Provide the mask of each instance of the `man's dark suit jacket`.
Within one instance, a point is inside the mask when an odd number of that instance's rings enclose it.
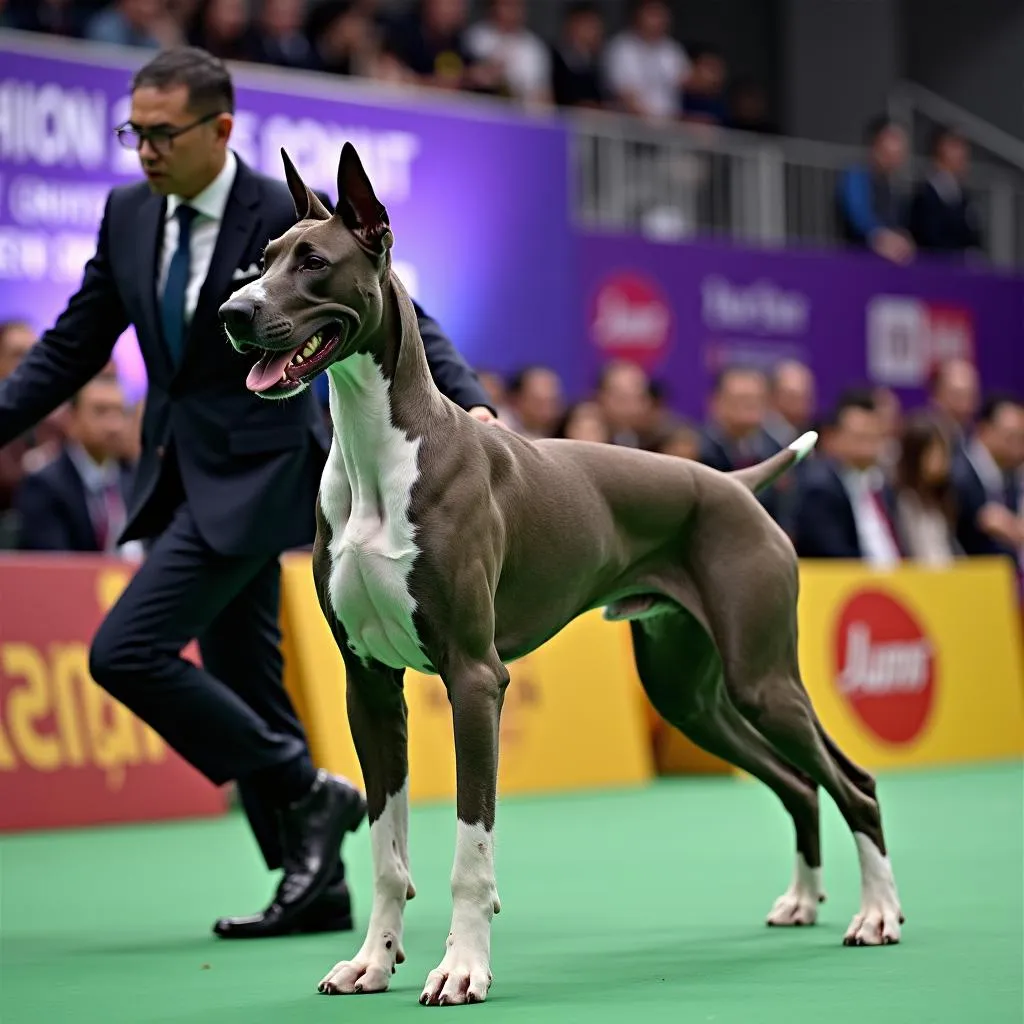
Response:
[[[18,514],[18,547],[23,550],[40,551],[96,552],[100,550],[87,502],[85,486],[73,461],[65,448],[52,462],[23,478],[15,497],[15,508]],[[134,473],[126,467],[122,467],[120,478],[122,496],[127,507]]]
[[[236,270],[259,264],[265,244],[295,224],[294,205],[286,184],[252,171],[240,159],[207,276],[198,298],[180,366],[175,369],[162,336],[156,290],[158,261],[165,215],[165,200],[143,183],[115,188],[108,197],[94,256],[86,266],[82,284],[52,329],[46,332],[15,372],[0,385],[0,445],[10,441],[73,394],[106,365],[116,340],[130,323],[134,324],[148,375],[148,392],[142,428],[142,450],[122,541],[155,536],[166,526],[177,502],[166,466],[174,459],[201,537],[221,555],[270,555],[312,543],[315,533],[314,510],[319,481],[330,440],[312,389],[285,401],[263,401],[247,390],[244,383],[254,357],[237,353],[227,340],[217,314],[220,305],[246,280],[234,278]],[[428,362],[439,389],[463,408],[491,404],[484,390],[435,322],[417,308]]]
[[[801,558],[835,558],[860,559],[864,556],[858,534],[854,510],[841,476],[841,467],[833,460],[819,455],[800,467],[798,496],[792,534],[797,553]],[[883,491],[882,498],[892,528],[896,533],[895,497],[887,486]]]
[[[969,249],[980,249],[982,242],[974,208],[966,194],[962,190],[959,197],[952,205],[942,197],[931,182],[922,182],[915,192],[911,206],[909,228],[916,245],[923,250],[948,253],[964,252]]]
[[[715,426],[708,426],[700,433],[699,462],[723,472],[731,472],[739,468],[737,449]],[[787,493],[790,483],[785,477],[776,484],[758,494],[757,498],[772,518],[786,529],[789,507]],[[761,461],[778,452],[781,448],[768,433],[762,430],[757,433],[751,443],[754,461]]]
[[[967,556],[1004,555],[1017,559],[1018,552],[995,540],[978,526],[977,517],[982,508],[992,500],[976,470],[964,451],[960,451],[953,458],[952,475],[957,501],[957,540]]]

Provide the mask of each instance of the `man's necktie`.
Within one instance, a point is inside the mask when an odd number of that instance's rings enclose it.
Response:
[[[177,368],[183,355],[185,338],[185,297],[190,275],[190,235],[192,223],[198,211],[184,204],[178,207],[175,214],[179,227],[178,245],[171,259],[161,303],[161,315],[164,338],[169,350],[173,364]]]

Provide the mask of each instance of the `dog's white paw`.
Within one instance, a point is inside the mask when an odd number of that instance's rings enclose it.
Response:
[[[862,873],[862,901],[860,910],[854,917],[844,936],[843,943],[848,946],[875,946],[897,944],[901,937],[901,926],[904,920],[889,858],[881,853],[872,841],[861,833],[855,833]]]
[[[821,886],[821,868],[809,868],[802,855],[797,854],[794,876],[789,889],[776,900],[766,919],[768,925],[774,927],[810,926],[816,924],[818,904],[824,902],[826,898]]]
[[[353,960],[338,962],[318,985],[318,990],[321,994],[332,995],[364,994],[383,992],[387,990],[396,964],[404,961],[404,954],[399,949],[394,959],[390,961],[380,957],[374,958],[358,956]]]
[[[488,958],[470,949],[460,949],[459,944],[452,944],[438,967],[429,974],[419,1001],[423,1005],[441,1006],[483,1002],[486,998],[492,981]]]

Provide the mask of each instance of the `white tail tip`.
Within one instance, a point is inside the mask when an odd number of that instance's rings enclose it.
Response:
[[[808,431],[795,440],[788,446],[789,450],[796,452],[798,463],[804,459],[814,448],[818,440],[818,433],[814,431]]]

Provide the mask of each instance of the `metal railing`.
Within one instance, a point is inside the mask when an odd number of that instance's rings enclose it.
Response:
[[[653,126],[619,114],[588,111],[572,114],[571,169],[576,218],[582,226],[600,230],[638,231],[659,238],[720,237],[762,246],[797,244],[824,248],[843,244],[835,196],[841,170],[864,159],[864,149],[774,136],[765,136],[683,124]],[[1024,172],[1010,167],[975,166],[968,186],[980,216],[987,259],[999,267],[1024,267]],[[909,170],[913,181],[926,174],[926,163],[917,161]]]

